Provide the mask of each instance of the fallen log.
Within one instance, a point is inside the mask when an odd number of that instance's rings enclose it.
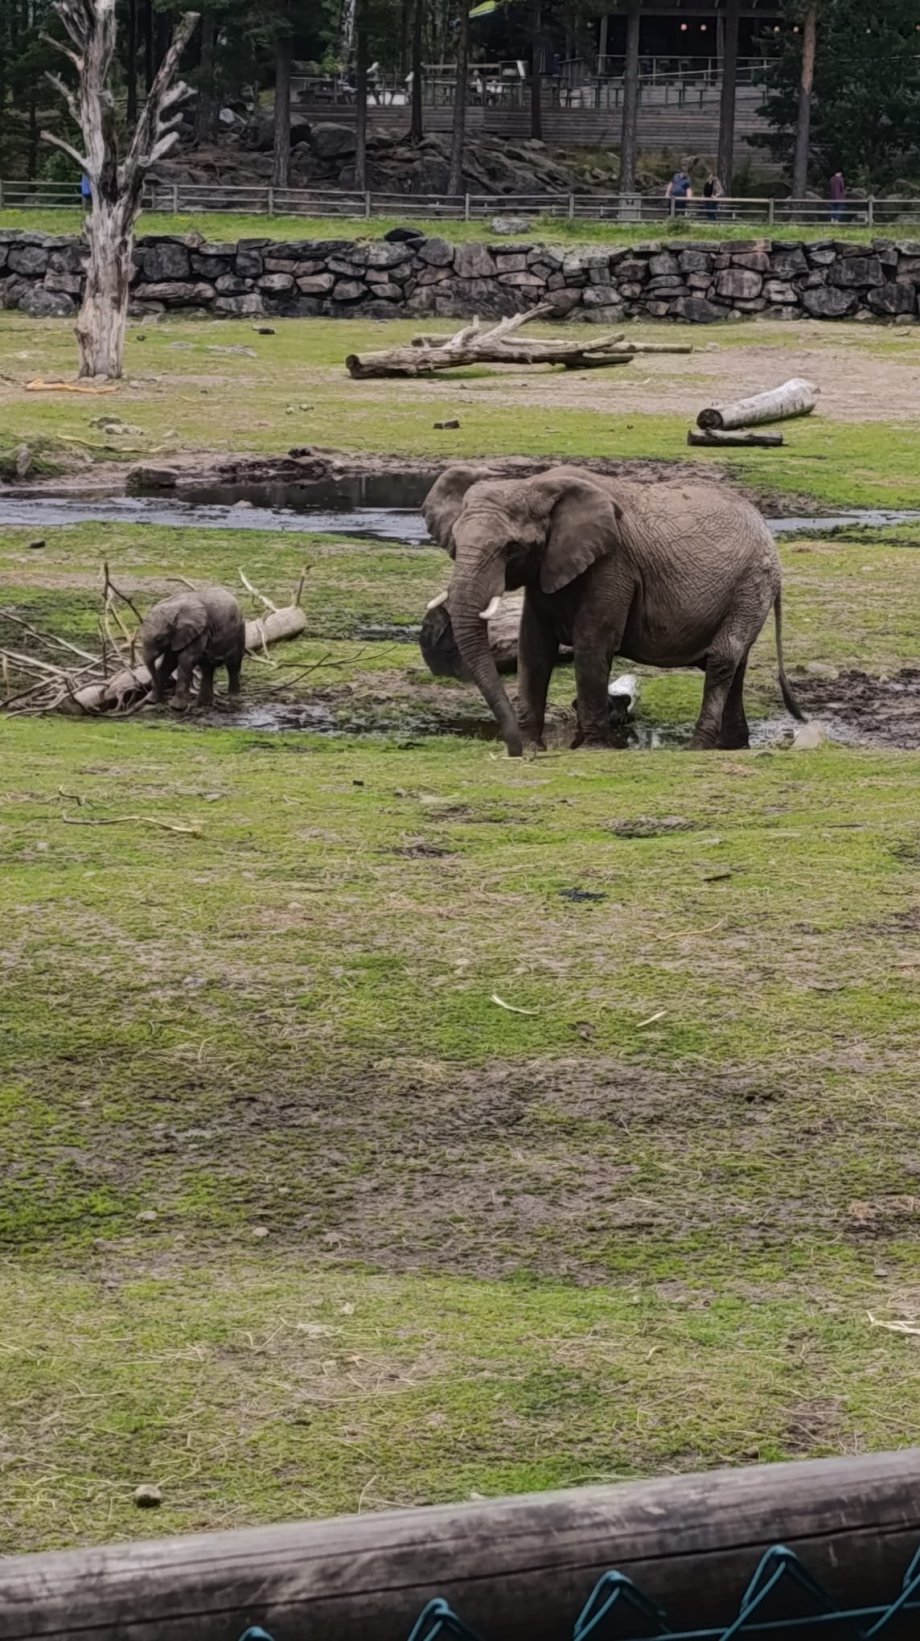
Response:
[[[717,448],[738,447],[774,448],[783,446],[784,440],[782,433],[758,433],[742,430],[735,432],[724,432],[720,430],[708,428],[704,430],[688,430],[687,442],[689,446]]]
[[[728,430],[763,424],[808,415],[814,410],[819,390],[812,382],[794,377],[775,389],[724,405],[706,407],[699,412],[696,425],[702,429]]]
[[[124,667],[104,681],[87,685],[70,693],[61,704],[60,711],[73,714],[95,714],[123,707],[136,697],[140,699],[150,690],[152,680],[146,667],[140,664],[134,667]],[[265,616],[246,622],[246,651],[260,651],[270,644],[297,636],[306,629],[306,615],[300,607],[290,606],[268,612]]]
[[[596,1620],[621,1593],[634,1624],[616,1633],[670,1634],[859,1635],[915,1635],[919,1598],[915,1561],[920,1523],[920,1453],[916,1450],[749,1467],[531,1495],[385,1512],[0,1558],[0,1634],[9,1641],[227,1641],[244,1631],[296,1641],[392,1641],[412,1634],[475,1634],[487,1641],[561,1641],[582,1611],[575,1633],[601,1637]],[[426,1627],[412,1629],[429,1600],[441,1598],[466,1628],[454,1623],[442,1607],[427,1611]]]
[[[617,333],[606,338],[606,345],[610,351],[622,352],[631,356],[641,354],[691,354],[695,347],[692,342],[674,343],[640,342],[624,340],[624,333]],[[419,333],[411,338],[411,346],[415,348],[432,347],[441,347],[452,340],[452,334],[436,333]],[[567,348],[569,344],[565,339],[545,342],[545,348]]]
[[[454,635],[447,605],[447,593],[443,592],[429,604],[422,623],[419,640],[422,654],[428,668],[435,677],[450,677],[466,682],[471,681],[464,667]],[[514,590],[493,600],[486,618],[489,644],[499,672],[506,675],[517,671],[519,634],[524,598],[523,590]],[[560,661],[571,660],[572,650],[564,645],[559,652]]]
[[[547,303],[502,321],[482,332],[477,318],[447,339],[421,342],[363,355],[349,354],[344,362],[352,379],[426,376],[435,372],[472,364],[560,364],[569,369],[625,364],[632,358],[632,353],[618,346],[623,333],[606,334],[592,341],[542,340],[508,340],[524,325],[553,313],[552,305]]]

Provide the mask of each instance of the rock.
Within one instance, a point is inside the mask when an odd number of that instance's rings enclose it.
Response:
[[[500,273],[507,274],[507,273],[525,271],[528,267],[528,257],[522,252],[509,253],[503,251],[494,253],[497,267]]]
[[[141,265],[145,279],[151,282],[157,282],[188,279],[191,271],[189,252],[184,246],[171,241],[165,241],[143,251],[141,258]]]
[[[168,306],[190,307],[208,305],[213,302],[216,294],[214,287],[203,282],[191,282],[176,280],[170,280],[160,283],[151,283],[140,286],[136,293],[138,299],[162,302]]]
[[[806,664],[805,670],[809,675],[836,680],[839,676],[839,669],[830,664],[818,661],[813,661]]]
[[[264,326],[253,326],[252,329],[257,335],[267,336],[276,335],[275,327],[262,325]]]
[[[414,253],[412,245],[403,242],[387,243],[381,241],[369,245],[367,249],[366,266],[371,269],[389,270],[412,260]]]
[[[418,286],[432,285],[451,280],[453,271],[448,267],[433,266],[424,268],[419,274],[416,282]]]
[[[30,550],[40,550],[46,546],[46,542],[44,538],[38,538],[28,542],[26,547]]]
[[[797,302],[798,298],[794,286],[787,282],[775,278],[764,281],[763,294],[767,301],[774,304],[791,304]]]
[[[419,260],[428,265],[440,267],[449,267],[454,261],[454,247],[442,239],[433,237],[424,241],[419,247],[417,254]]]
[[[31,450],[26,444],[22,444],[14,450],[13,458],[14,470],[17,478],[24,479],[33,471],[33,459]]]
[[[619,298],[617,290],[609,284],[605,286],[599,285],[591,285],[584,289],[582,296],[582,303],[585,308],[619,305]]]
[[[708,291],[711,283],[711,274],[704,272],[699,273],[691,273],[686,276],[686,282],[691,291]],[[637,293],[641,290],[641,287],[636,287]]]
[[[544,282],[536,275],[528,271],[499,274],[499,282],[503,285],[519,289],[544,290]]]
[[[678,260],[681,273],[698,273],[707,272],[711,269],[712,259],[710,254],[694,249],[681,250]]]
[[[827,734],[818,723],[812,721],[797,725],[791,745],[791,750],[799,751],[816,749],[827,743]]]
[[[136,1216],[136,1220],[141,1223],[152,1223],[156,1221],[158,1217],[156,1210],[148,1209],[139,1212]]]
[[[525,217],[513,215],[501,216],[492,217],[489,225],[492,232],[498,235],[516,235],[529,231],[532,225],[531,220]]]
[[[743,268],[733,267],[716,274],[715,289],[719,295],[734,300],[739,298],[748,300],[758,297],[761,293],[763,282],[761,273]]]
[[[19,298],[19,307],[20,311],[34,317],[66,317],[75,313],[75,304],[71,296],[64,292],[50,290],[43,285],[28,287]]]
[[[396,226],[383,235],[384,241],[393,244],[402,244],[412,242],[420,242],[426,237],[418,228],[406,226]]]
[[[267,294],[282,294],[292,290],[294,286],[294,280],[292,275],[288,273],[273,272],[264,275],[259,279],[258,284],[259,289]]]
[[[394,282],[385,281],[376,283],[371,287],[371,294],[375,300],[393,302],[402,300],[404,292],[402,287]],[[391,313],[386,317],[392,317]]]
[[[227,273],[230,265],[234,259],[232,250],[229,257],[192,253],[190,258],[191,272],[199,277],[212,281]]]
[[[265,1239],[270,1235],[269,1228],[263,1225],[258,1225],[252,1228],[251,1234],[254,1239]]]
[[[255,250],[239,250],[235,258],[234,266],[235,274],[243,278],[253,279],[260,277],[263,270],[262,256]]]
[[[831,268],[828,279],[830,285],[840,288],[862,288],[881,285],[885,282],[878,257],[857,255],[840,257]]]
[[[497,270],[497,264],[492,254],[484,244],[467,243],[455,246],[453,259],[454,273],[458,278],[470,280],[487,280],[494,276]]]
[[[676,299],[672,309],[674,316],[691,323],[702,323],[723,322],[728,316],[725,309],[700,296],[690,295]]]
[[[625,309],[622,304],[615,301],[608,305],[588,307],[583,306],[574,312],[572,317],[584,322],[601,325],[618,324],[625,316]]]
[[[452,430],[460,428],[461,424],[460,419],[451,419],[433,423],[434,430]]]
[[[364,282],[354,279],[341,279],[336,282],[332,292],[332,298],[337,302],[351,303],[368,294],[368,287]]]
[[[323,272],[300,278],[296,282],[298,290],[307,295],[322,295],[331,291],[335,283],[335,275],[328,272]]]
[[[823,286],[813,289],[806,289],[802,295],[802,303],[807,312],[813,317],[827,319],[845,317],[853,312],[859,303],[855,293],[828,286]]]
[[[789,281],[794,278],[808,273],[809,265],[803,250],[798,247],[789,250],[775,251],[770,262],[771,272],[776,279]]]
[[[678,276],[680,271],[680,263],[677,257],[667,251],[651,257],[648,264],[648,275],[653,279]]]
[[[142,494],[152,491],[174,490],[177,483],[177,472],[172,469],[140,464],[129,471],[126,481],[126,491],[130,494]]]
[[[149,1509],[158,1507],[162,1502],[162,1492],[157,1486],[149,1484],[141,1484],[135,1490],[133,1496],[133,1502],[139,1508]]]
[[[768,273],[772,267],[769,256],[764,251],[752,251],[732,254],[731,262],[734,267],[738,267],[762,274]]]
[[[235,274],[228,273],[220,276],[215,283],[215,290],[219,295],[224,296],[242,295],[251,291],[251,282]]]
[[[47,270],[49,259],[48,251],[42,247],[30,244],[13,244],[7,254],[7,266],[13,272],[28,276],[44,274]]]
[[[351,156],[355,153],[356,143],[354,127],[328,123],[315,124],[310,133],[308,140],[310,150],[319,160],[329,160]]]
[[[915,290],[912,284],[896,281],[890,281],[868,291],[866,300],[870,309],[879,316],[910,314],[914,312]]]
[[[79,274],[49,270],[45,276],[44,285],[46,290],[65,294],[75,297],[79,296],[82,288],[82,281]]]
[[[213,305],[213,312],[230,317],[244,317],[262,315],[264,311],[261,295],[257,293],[251,293],[246,295],[226,296],[218,296]]]
[[[644,281],[648,277],[649,263],[636,257],[627,256],[620,261],[617,266],[617,280],[639,283]]]
[[[687,286],[681,278],[672,276],[652,279],[645,288],[645,294],[651,298],[660,298],[664,296],[678,296],[687,294]]]

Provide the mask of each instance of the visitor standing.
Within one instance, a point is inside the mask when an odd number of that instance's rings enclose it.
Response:
[[[845,180],[842,173],[839,169],[831,176],[829,188],[831,204],[831,219],[834,223],[838,223],[843,219],[846,194]]]
[[[666,189],[666,198],[674,200],[674,208],[675,214],[685,215],[688,201],[693,198],[691,180],[685,168],[681,167],[673,176]]]
[[[711,220],[716,220],[719,214],[719,206],[718,201],[723,197],[724,191],[721,181],[715,172],[711,171],[708,175],[703,187],[703,195],[706,202],[703,213]]]

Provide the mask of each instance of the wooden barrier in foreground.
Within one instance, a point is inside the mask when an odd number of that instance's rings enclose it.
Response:
[[[920,1539],[920,1448],[898,1453],[750,1468],[490,1501],[176,1538],[0,1560],[0,1636],[5,1641],[58,1637],[106,1641],[237,1641],[249,1625],[261,1625],[278,1641],[405,1641],[427,1601],[439,1595],[486,1641],[566,1641],[597,1579],[611,1567],[627,1575],[668,1614],[675,1631],[728,1625],[763,1553],[779,1542],[794,1550],[841,1607],[894,1603]],[[776,1595],[794,1617],[802,1612],[800,1590],[773,1592],[770,1619],[777,1618]],[[636,1620],[636,1633],[649,1634],[647,1623]],[[913,1632],[893,1626],[885,1637]]]

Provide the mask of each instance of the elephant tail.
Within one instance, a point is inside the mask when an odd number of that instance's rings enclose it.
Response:
[[[785,671],[782,638],[782,593],[778,590],[774,603],[775,636],[778,665],[778,678],[784,705],[792,717],[800,722],[808,722],[795,697]]]

